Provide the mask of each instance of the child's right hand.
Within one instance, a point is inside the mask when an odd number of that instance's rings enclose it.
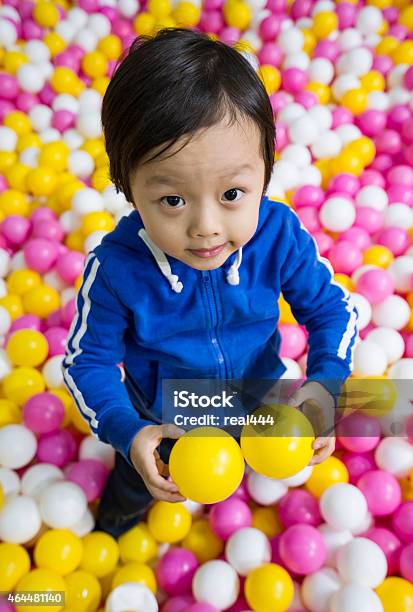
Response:
[[[154,499],[172,502],[181,502],[187,500],[179,492],[178,487],[171,481],[166,480],[163,476],[169,476],[169,472],[168,465],[163,462],[157,450],[162,438],[170,438],[177,439],[186,432],[172,424],[165,424],[163,425],[149,425],[142,428],[135,437],[132,442],[130,449],[130,458],[135,468],[142,478],[148,490]]]

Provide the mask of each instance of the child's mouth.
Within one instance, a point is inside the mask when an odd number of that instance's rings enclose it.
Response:
[[[213,257],[217,255],[225,248],[227,243],[218,246],[212,249],[206,249],[198,250],[188,249],[191,253],[199,257],[206,258]]]

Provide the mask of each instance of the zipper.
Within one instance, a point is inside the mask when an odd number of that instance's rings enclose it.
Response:
[[[202,278],[205,289],[207,295],[212,326],[212,331],[210,335],[212,345],[217,357],[218,370],[220,377],[223,372],[225,380],[228,378],[227,371],[227,367],[223,351],[217,335],[218,314],[213,291],[211,275],[211,271],[207,270],[202,272]]]

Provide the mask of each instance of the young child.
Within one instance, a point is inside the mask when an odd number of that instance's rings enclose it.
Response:
[[[261,379],[278,381],[286,369],[278,354],[280,345],[278,298],[282,292],[298,322],[306,326],[309,333],[307,380],[288,402],[298,407],[307,400],[333,407],[333,399],[351,372],[352,352],[357,332],[357,312],[350,302],[348,293],[334,281],[330,264],[318,255],[316,244],[290,207],[265,197],[274,162],[274,118],[268,95],[254,68],[241,52],[202,33],[179,28],[161,30],[154,38],[139,37],[113,75],[103,100],[102,119],[112,181],[134,207],[88,256],[62,368],[67,387],[95,436],[116,448],[116,466],[110,476],[98,510],[97,527],[117,536],[141,520],[154,498],[175,502],[185,500],[168,476],[167,460],[172,446],[184,430],[162,419],[162,380],[167,379]],[[313,464],[323,460],[334,451],[334,436],[316,438]],[[123,363],[125,378],[123,382],[118,364]]]

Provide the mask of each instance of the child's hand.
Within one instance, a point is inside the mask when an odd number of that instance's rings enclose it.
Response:
[[[288,404],[300,409],[310,421],[317,436],[312,445],[315,452],[309,465],[315,465],[321,463],[333,453],[335,448],[334,425],[335,412],[333,399],[329,392],[319,383],[315,381],[310,381],[298,389],[288,400]]]
[[[170,438],[177,439],[186,432],[172,424],[166,424],[164,425],[149,425],[142,428],[134,438],[130,450],[130,458],[135,468],[141,476],[148,490],[155,499],[171,502],[181,502],[187,500],[179,493],[177,485],[167,480],[162,476],[169,477],[169,472],[168,466],[161,459],[157,448],[163,438]]]

